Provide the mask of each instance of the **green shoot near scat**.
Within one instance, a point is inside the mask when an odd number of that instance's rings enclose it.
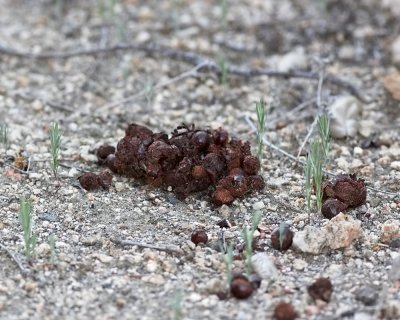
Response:
[[[59,165],[59,153],[61,138],[61,132],[60,132],[58,123],[53,123],[50,129],[50,134],[51,150],[50,148],[51,156],[51,168],[55,177],[57,178],[58,169]]]
[[[37,237],[33,234],[32,227],[32,199],[27,199],[24,197],[20,197],[20,211],[19,215],[23,231],[23,236],[25,248],[25,253],[28,258],[32,257],[34,253],[37,241]]]
[[[311,210],[311,199],[312,189],[315,189],[318,210],[321,210],[322,204],[322,198],[323,194],[322,190],[323,174],[323,167],[328,160],[329,148],[329,118],[325,115],[323,115],[318,117],[319,138],[311,140],[310,150],[306,160],[305,169],[305,182],[306,200],[308,209]]]
[[[252,219],[252,224],[250,229],[247,227],[242,230],[242,236],[244,240],[245,244],[245,256],[246,272],[248,276],[250,276],[252,272],[252,268],[251,259],[253,252],[253,237],[254,233],[257,228],[259,223],[260,223],[262,215],[260,211],[256,211],[253,216]]]
[[[50,248],[50,263],[55,264],[56,260],[56,243],[54,234],[51,234],[48,239],[48,243]]]
[[[1,124],[0,127],[0,140],[4,147],[5,151],[6,152],[8,148],[9,144],[8,135],[8,125],[6,124]]]
[[[232,279],[232,275],[233,257],[233,247],[232,243],[229,243],[227,247],[227,252],[224,256],[224,260],[226,269],[226,278],[228,286],[231,284]]]
[[[266,105],[265,101],[261,98],[259,102],[256,102],[257,125],[257,155],[260,161],[261,164],[262,162],[264,150],[264,136],[265,132],[266,112]]]

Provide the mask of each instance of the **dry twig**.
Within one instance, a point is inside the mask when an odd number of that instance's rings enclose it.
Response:
[[[23,275],[25,275],[29,273],[29,270],[23,267],[22,263],[20,261],[6,246],[1,243],[0,244],[0,248],[7,252],[7,253],[10,257],[17,265]]]
[[[182,249],[177,246],[171,245],[160,246],[158,245],[147,244],[135,241],[119,239],[111,239],[112,242],[118,245],[125,246],[137,246],[141,248],[147,248],[156,250],[161,251],[169,252],[170,253],[181,254],[183,253]]]

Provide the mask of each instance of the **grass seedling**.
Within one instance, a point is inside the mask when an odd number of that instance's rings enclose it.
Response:
[[[174,312],[174,318],[175,320],[179,320],[183,318],[182,307],[182,293],[181,289],[177,289],[179,290],[176,290],[174,300],[173,306]]]
[[[257,227],[261,220],[261,213],[260,211],[256,211],[253,216],[252,219],[252,224],[250,230],[248,227],[244,228],[242,232],[242,236],[245,242],[245,254],[246,272],[248,276],[250,276],[252,272],[251,258],[253,253],[253,238],[254,232],[257,228]]]
[[[224,260],[226,269],[226,278],[228,286],[229,287],[231,283],[232,279],[232,275],[233,257],[233,247],[232,243],[229,243],[227,247],[227,252],[224,256]]]
[[[265,101],[261,98],[259,102],[256,102],[257,125],[257,155],[260,161],[260,163],[262,163],[264,147],[264,143],[263,138],[265,133],[266,109],[266,105]]]
[[[99,12],[101,17],[105,19],[111,19],[114,17],[115,13],[115,8],[117,0],[103,0],[99,1]]]
[[[310,211],[311,211],[311,204],[312,184],[312,166],[310,153],[307,157],[305,166],[304,171],[305,169],[305,186],[306,196],[307,206]]]
[[[311,141],[310,150],[306,160],[305,171],[305,185],[307,205],[308,209],[311,210],[311,198],[312,188],[316,189],[315,190],[317,201],[317,207],[319,211],[322,206],[322,189],[323,171],[323,167],[328,160],[329,148],[329,118],[325,115],[323,115],[318,118],[319,135],[320,134],[319,138]]]
[[[50,129],[51,155],[51,168],[55,177],[57,178],[58,169],[59,165],[59,153],[61,138],[61,132],[60,132],[58,123],[53,123]]]
[[[28,258],[32,257],[34,253],[37,241],[37,237],[33,234],[32,227],[32,199],[27,199],[24,197],[20,197],[20,220],[22,227],[23,231],[23,235],[25,247],[25,253]]]
[[[226,60],[224,56],[220,56],[219,60],[218,58],[218,63],[220,70],[220,82],[225,88],[228,87],[228,66]]]
[[[323,156],[322,162],[325,164],[327,162],[329,153],[329,144],[330,140],[329,129],[330,124],[329,117],[326,115],[320,115],[317,122],[318,124],[320,136],[322,146]]]
[[[224,30],[225,30],[227,25],[227,21],[228,7],[228,0],[220,0],[219,3],[220,8],[221,12],[221,29]]]
[[[4,147],[6,154],[9,145],[8,134],[8,126],[7,124],[3,124],[1,125],[0,126],[0,140]]]
[[[56,243],[55,239],[54,234],[51,234],[48,239],[48,243],[50,248],[50,263],[55,264],[56,258],[56,251],[55,246],[56,248]]]
[[[144,90],[144,94],[146,98],[148,106],[150,106],[153,97],[154,91],[154,85],[152,80],[150,79],[149,78],[146,82]]]

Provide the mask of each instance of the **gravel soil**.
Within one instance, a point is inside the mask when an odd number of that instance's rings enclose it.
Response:
[[[291,302],[301,319],[400,319],[400,257],[399,253],[400,217],[400,104],[385,93],[382,79],[396,69],[400,54],[392,45],[400,29],[399,1],[302,1],[242,0],[216,1],[203,0],[147,1],[136,0],[100,1],[0,0],[0,123],[9,125],[9,146],[0,145],[0,319],[272,319],[275,306],[280,302]],[[341,97],[355,95],[348,85],[334,84],[329,77],[337,77],[358,89],[360,112],[356,114],[357,131],[342,139],[332,139],[327,170],[337,173],[356,173],[367,185],[367,202],[361,206],[346,212],[346,221],[359,232],[344,246],[336,249],[322,246],[314,250],[306,247],[279,252],[271,247],[270,234],[283,221],[296,233],[306,230],[337,230],[315,209],[308,211],[304,194],[304,176],[302,164],[267,146],[261,171],[267,185],[263,191],[252,193],[228,206],[217,207],[211,203],[208,192],[193,194],[183,201],[177,200],[170,188],[152,188],[137,180],[115,175],[110,189],[88,192],[81,188],[77,179],[84,171],[101,172],[94,150],[104,144],[116,145],[128,124],[134,122],[169,133],[178,125],[195,123],[197,127],[224,128],[234,137],[249,141],[256,152],[256,134],[249,123],[256,121],[255,102],[263,96],[268,105],[266,137],[269,142],[288,153],[296,156],[317,114]],[[262,211],[262,219],[256,232],[255,267],[263,269],[261,286],[246,301],[223,295],[228,290],[221,238],[235,247],[234,270],[244,271],[242,230],[251,223],[256,210]],[[38,240],[35,256],[27,260],[19,216],[19,200],[22,195],[33,200],[33,231]],[[301,70],[313,75],[312,79],[223,72],[228,65],[252,69],[262,68],[287,72]],[[49,128],[53,122],[59,122],[62,132],[58,179],[51,172]],[[312,300],[307,289],[319,277],[328,277],[334,286],[330,302]],[[181,56],[166,53],[166,48],[194,53],[215,63],[207,68]],[[199,229],[207,231],[208,243],[196,246],[190,240],[192,232]],[[337,243],[350,236],[348,229],[331,233]],[[51,261],[50,234],[56,238],[55,260]],[[217,224],[223,218],[233,226],[222,230]],[[121,238],[142,245],[121,245]],[[121,44],[136,45],[120,50],[114,47]],[[303,161],[308,147],[307,143],[299,159]],[[17,163],[20,155],[29,165]],[[325,80],[318,91],[318,80]]]

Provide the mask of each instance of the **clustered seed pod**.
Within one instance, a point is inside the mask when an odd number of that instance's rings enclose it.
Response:
[[[329,278],[318,278],[313,284],[308,287],[308,292],[311,297],[315,300],[321,300],[326,302],[330,301],[333,289],[333,286]]]
[[[363,179],[357,179],[355,174],[341,174],[336,176],[334,181],[323,184],[323,198],[333,198],[337,199],[342,202],[349,207],[353,208],[361,205],[365,203],[367,194],[365,184]]]
[[[276,306],[274,310],[274,318],[277,320],[293,320],[297,318],[298,316],[298,314],[294,308],[290,303],[289,303],[282,302],[277,305]]]
[[[190,126],[183,125],[176,128],[170,138],[164,133],[154,133],[146,127],[136,124],[130,124],[125,131],[125,137],[119,141],[115,152],[108,146],[102,146],[97,151],[99,162],[107,166],[112,172],[140,179],[155,187],[166,186],[171,186],[178,199],[184,200],[190,193],[209,189],[212,200],[216,205],[229,204],[253,190],[262,190],[265,185],[263,178],[257,174],[260,168],[260,163],[257,157],[251,155],[250,144],[240,140],[230,139],[228,134],[224,129],[210,130],[196,129],[194,125]]]
[[[191,236],[191,241],[196,245],[198,245],[200,243],[206,244],[208,240],[208,238],[207,233],[203,230],[197,230],[193,232]]]
[[[340,174],[335,177],[334,181],[325,183],[322,185],[324,202],[321,211],[326,218],[331,219],[338,214],[345,211],[350,208],[358,207],[366,202],[367,193],[364,180],[360,179],[357,179],[355,174]]]
[[[240,299],[246,299],[251,296],[254,290],[254,286],[253,285],[244,275],[240,274],[234,276],[231,283],[230,288],[231,293],[235,298]]]
[[[78,178],[78,179],[82,187],[86,190],[90,191],[102,188],[106,190],[110,187],[112,180],[112,175],[108,172],[102,172],[98,174],[97,174],[89,172],[82,175]]]
[[[282,224],[272,232],[271,237],[271,241],[273,248],[274,248],[281,251],[289,249],[292,244],[294,233],[290,230],[289,226],[284,223],[280,223]]]

